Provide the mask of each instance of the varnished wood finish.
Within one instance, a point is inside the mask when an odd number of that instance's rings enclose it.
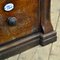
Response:
[[[47,44],[55,42],[57,40],[56,37],[57,39],[56,33],[53,29],[50,18],[50,4],[51,0],[0,0],[0,60],[2,59],[9,58],[9,57],[14,55],[17,54],[18,54],[26,50],[27,49],[28,49],[37,45],[40,44],[43,46],[47,45]],[[12,11],[8,12],[4,11],[3,8],[5,4],[10,3],[10,2],[14,4],[15,6],[15,7]],[[8,17],[14,17],[18,20],[17,21],[15,26],[11,26],[7,24],[7,21]]]
[[[15,0],[11,0],[7,1],[8,0],[3,0],[1,1],[0,2],[0,44],[10,41],[16,38],[25,36],[34,32],[38,30],[39,23],[40,23],[38,19],[39,18],[38,15],[39,5],[38,7],[39,3],[38,5],[39,1],[40,0],[17,0],[19,1]],[[9,26],[7,23],[8,16],[9,17],[15,17],[17,19],[17,23],[16,26]],[[15,7],[12,11],[8,12],[4,11],[3,8],[5,5],[6,4],[8,3],[12,3],[16,6]]]
[[[50,19],[50,6],[51,0],[41,0],[40,4],[41,2],[41,8],[40,6],[41,10],[40,8],[41,12],[41,18],[40,16],[41,20],[41,25],[42,33],[45,34],[49,33],[49,32],[53,31],[53,29]]]

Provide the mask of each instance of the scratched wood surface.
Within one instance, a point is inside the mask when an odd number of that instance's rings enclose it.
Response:
[[[39,21],[38,18],[38,12],[39,8],[38,10],[39,0],[17,0],[19,1],[15,0],[8,0],[10,1],[5,0],[1,0],[0,3],[0,44],[10,41],[16,38],[25,36],[34,32],[38,30]],[[16,6],[15,7],[12,11],[8,12],[4,11],[3,8],[5,5],[6,4],[10,2],[12,3]],[[7,21],[8,17],[15,17],[17,20],[16,26],[9,26],[7,23],[8,19]],[[37,22],[37,20],[38,20],[38,21]]]
[[[51,3],[51,7],[52,5],[51,10],[51,21],[54,28],[57,32],[57,37],[58,35],[57,42],[54,43],[46,46],[45,47],[41,47],[40,45],[26,51],[22,53],[7,59],[5,60],[60,60],[60,13],[59,15],[60,11],[60,0],[52,0]]]

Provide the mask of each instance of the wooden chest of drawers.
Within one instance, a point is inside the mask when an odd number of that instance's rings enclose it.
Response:
[[[50,19],[50,2],[52,1],[48,0],[0,0],[0,59],[4,59],[16,54],[17,54],[24,51],[25,50],[32,47],[37,45],[40,44],[43,46],[53,42],[56,41],[56,33],[53,29]]]

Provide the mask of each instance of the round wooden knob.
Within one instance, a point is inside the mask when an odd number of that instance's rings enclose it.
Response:
[[[14,17],[8,17],[8,25],[12,26],[16,25],[16,18]]]

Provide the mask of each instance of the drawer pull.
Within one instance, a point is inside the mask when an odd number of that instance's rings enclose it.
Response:
[[[14,17],[8,17],[8,22],[7,20],[8,24],[8,25],[13,26],[17,25],[16,24],[16,18]]]

